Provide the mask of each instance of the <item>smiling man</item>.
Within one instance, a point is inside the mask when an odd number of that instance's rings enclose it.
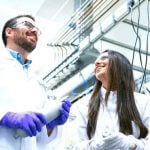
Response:
[[[32,16],[27,15],[25,16],[19,17],[13,18],[13,19],[8,21],[5,25],[3,29],[2,37],[3,39],[4,45],[8,48],[12,49],[17,52],[19,52],[22,56],[24,62],[27,58],[28,54],[32,52],[36,47],[38,39],[38,37],[41,33],[41,32],[37,27]]]
[[[28,59],[28,55],[35,49],[38,41],[38,38],[41,32],[40,31],[35,23],[35,19],[29,15],[21,15],[8,20],[5,24],[2,31],[2,37],[4,44],[6,48],[5,55],[0,54],[0,104],[0,150],[36,150],[43,149],[41,150],[53,149],[58,146],[52,144],[52,141],[56,140],[59,134],[59,125],[63,125],[67,120],[69,115],[71,104],[69,100],[64,100],[61,105],[58,116],[51,121],[47,120],[45,115],[41,111],[45,109],[45,105],[51,110],[46,94],[43,88],[39,82],[31,77],[30,74],[29,68],[32,61]],[[17,134],[18,129],[24,132],[25,136]]]

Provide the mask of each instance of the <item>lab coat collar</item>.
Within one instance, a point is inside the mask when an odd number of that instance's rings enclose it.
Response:
[[[103,100],[105,99],[105,97],[107,90],[102,86],[100,90],[101,94],[99,95],[101,95]],[[110,100],[110,98],[118,96],[117,95],[117,91],[110,91],[109,98]],[[113,98],[113,99],[114,99],[115,98]]]
[[[23,67],[24,68],[29,68],[29,67],[32,62],[32,60],[26,59],[24,64],[22,56],[19,52],[13,51],[15,50],[9,49],[7,47],[7,49],[13,58],[15,58]]]

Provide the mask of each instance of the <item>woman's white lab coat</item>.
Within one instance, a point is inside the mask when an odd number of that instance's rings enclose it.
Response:
[[[19,64],[17,60],[13,58],[12,57],[7,51],[1,51],[0,56],[0,120],[6,112],[12,112],[34,111],[38,112],[41,111],[41,110],[47,102],[47,97],[44,90],[37,81],[33,80],[30,76],[31,75],[27,75],[23,69],[21,64]],[[40,150],[55,149],[56,145],[57,142],[59,142],[55,139],[61,135],[58,134],[58,128],[55,129],[50,137],[47,136],[47,131],[45,125],[42,129],[42,132],[38,133],[37,137],[15,138],[16,132],[16,130],[2,126],[0,126],[0,150]],[[52,141],[54,138],[56,141]]]
[[[74,134],[72,144],[76,150],[90,150],[94,149],[93,144],[91,148],[90,145],[91,140],[99,141],[105,136],[109,135],[112,133],[119,132],[118,120],[118,116],[116,114],[115,116],[116,104],[116,92],[110,92],[110,95],[108,101],[107,107],[103,103],[101,106],[98,119],[95,134],[94,136],[90,141],[87,135],[86,129],[87,125],[87,114],[88,108],[87,104],[83,105],[81,103],[77,109],[78,110],[79,110],[75,121],[74,122],[75,125],[74,130]],[[142,120],[145,125],[149,130],[150,128],[150,99],[144,95],[143,94],[135,93],[135,98],[136,104]],[[134,122],[132,122],[133,132],[133,136],[137,138],[138,138],[140,131],[139,133],[139,128],[136,126]],[[102,92],[103,98],[106,92],[104,88],[101,89]],[[146,143],[146,141],[145,139],[141,139],[142,142]]]

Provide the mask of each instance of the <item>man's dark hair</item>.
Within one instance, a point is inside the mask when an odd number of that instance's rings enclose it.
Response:
[[[33,20],[34,22],[35,20],[35,18],[33,16],[29,15],[19,15],[15,17],[10,19],[5,23],[3,28],[2,31],[2,39],[5,46],[7,45],[7,37],[5,31],[7,27],[11,27],[10,28],[15,24],[17,23],[17,19],[24,17],[27,17]]]

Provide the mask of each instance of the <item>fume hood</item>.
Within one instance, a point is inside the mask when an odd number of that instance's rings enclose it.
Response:
[[[126,56],[127,56],[130,61],[133,65],[134,73],[138,89],[142,90],[142,85],[149,81],[148,75],[150,74],[150,59],[149,44],[150,42],[149,37],[149,33],[150,29],[149,26],[150,22],[148,18],[149,18],[149,7],[150,5],[148,0],[132,0],[128,1],[112,0],[100,1],[102,0],[90,0],[85,2],[81,7],[71,18],[66,24],[57,36],[53,43],[60,45],[64,43],[69,43],[72,45],[76,45],[76,47],[68,57],[55,67],[53,71],[43,78],[47,85],[51,86],[51,89],[58,94],[60,92],[63,97],[64,91],[60,90],[62,85],[66,85],[64,87],[68,89],[66,92],[68,95],[72,93],[72,91],[76,89],[75,82],[77,83],[79,90],[81,83],[83,88],[85,82],[79,80],[77,81],[73,79],[75,75],[81,72],[81,70],[93,63],[97,56],[105,49],[113,49],[120,52]],[[54,80],[60,73],[69,68],[69,65],[72,65],[74,69],[66,78],[63,78],[53,86],[50,81],[54,81]],[[69,82],[69,85],[73,85],[75,86],[69,86],[69,89],[67,87],[67,81]],[[90,68],[87,74],[91,73]],[[82,93],[82,89],[78,94],[78,95]],[[62,67],[63,63],[65,65]]]

